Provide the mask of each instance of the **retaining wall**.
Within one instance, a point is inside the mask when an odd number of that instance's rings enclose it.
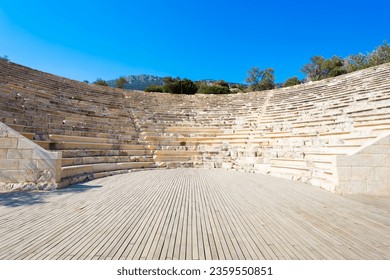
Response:
[[[55,189],[61,178],[61,152],[51,152],[47,151],[4,124],[0,122],[0,190],[48,190]]]

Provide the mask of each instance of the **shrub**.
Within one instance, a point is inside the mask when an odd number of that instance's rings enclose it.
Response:
[[[211,94],[226,94],[231,93],[228,87],[217,85],[208,85],[203,83],[199,86],[198,93]]]
[[[301,84],[301,81],[295,76],[290,78],[289,78],[283,83],[283,87],[288,87]]]
[[[231,87],[231,89],[235,92],[245,92],[247,88],[243,85],[239,84],[233,84]]]
[[[250,84],[250,89],[256,91],[260,90],[265,90],[274,89],[275,87],[275,81],[274,70],[273,68],[269,68],[262,70],[261,70],[257,67],[252,67],[247,73],[247,75],[246,82]]]
[[[164,90],[163,91],[163,86],[159,85],[151,85],[144,89],[145,92],[163,92]]]
[[[213,85],[224,87],[225,87],[229,88],[229,84],[223,80],[221,80],[214,82]]]
[[[373,51],[369,54],[369,62],[370,66],[374,66],[390,62],[390,46],[385,40],[382,45],[379,46]]]
[[[178,94],[181,93],[181,80],[179,77],[175,78],[170,77],[167,77],[163,78],[164,83],[163,87],[163,91],[166,92],[170,93],[174,93]]]
[[[164,92],[172,93],[177,94],[194,94],[197,92],[198,88],[196,84],[192,81],[188,79],[184,78],[183,80],[178,77],[176,78],[169,77],[165,77],[164,80],[164,87],[163,85]]]
[[[115,81],[115,83],[117,88],[124,88],[124,87],[127,82],[127,81],[125,77],[121,77],[119,78]]]
[[[369,57],[361,53],[360,53],[356,55],[351,55],[346,58],[344,62],[344,67],[348,73],[351,72],[367,68],[371,65],[370,64]]]
[[[104,80],[103,80],[100,78],[99,78],[94,82],[92,83],[94,84],[104,86],[108,86],[108,83]]]
[[[181,94],[194,94],[198,91],[198,87],[197,86],[194,82],[186,78],[181,81]]]
[[[330,77],[334,77],[343,74],[348,73],[344,66],[344,61],[341,57],[335,56],[329,59],[325,59],[324,57],[320,56],[315,56],[311,58],[311,62],[307,64],[302,67],[301,71],[307,75],[307,79],[312,80],[310,81],[315,81],[323,79]]]

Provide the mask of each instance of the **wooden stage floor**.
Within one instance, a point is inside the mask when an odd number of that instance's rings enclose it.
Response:
[[[99,179],[57,191],[49,192],[0,193],[0,259],[165,259],[222,259],[390,259],[390,197],[344,196],[333,194],[309,185],[261,175],[214,169],[174,169],[137,172]]]

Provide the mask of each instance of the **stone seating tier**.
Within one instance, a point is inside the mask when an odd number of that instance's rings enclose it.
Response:
[[[62,185],[88,179],[125,172],[130,169],[192,167],[223,168],[262,173],[308,182],[336,192],[345,189],[338,185],[337,158],[354,154],[368,143],[372,143],[390,131],[390,63],[334,78],[287,88],[260,92],[219,95],[176,95],[123,90],[84,84],[10,63],[0,62],[0,120],[26,137],[49,150],[62,151]]]

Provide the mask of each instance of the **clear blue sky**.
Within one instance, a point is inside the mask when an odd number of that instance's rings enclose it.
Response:
[[[56,1],[30,1],[0,0],[0,56],[7,55],[11,61],[47,72],[79,80],[113,79],[123,75],[146,73],[163,76],[167,75],[185,77],[195,80],[208,78],[239,82],[244,82],[247,70],[254,66],[261,68],[273,67],[278,83],[294,75],[302,76],[299,69],[314,55],[332,56],[371,51],[385,40],[390,41],[390,0],[352,1],[262,1],[258,0],[192,1],[165,0],[161,1],[131,1],[103,0],[87,1],[78,0]]]

